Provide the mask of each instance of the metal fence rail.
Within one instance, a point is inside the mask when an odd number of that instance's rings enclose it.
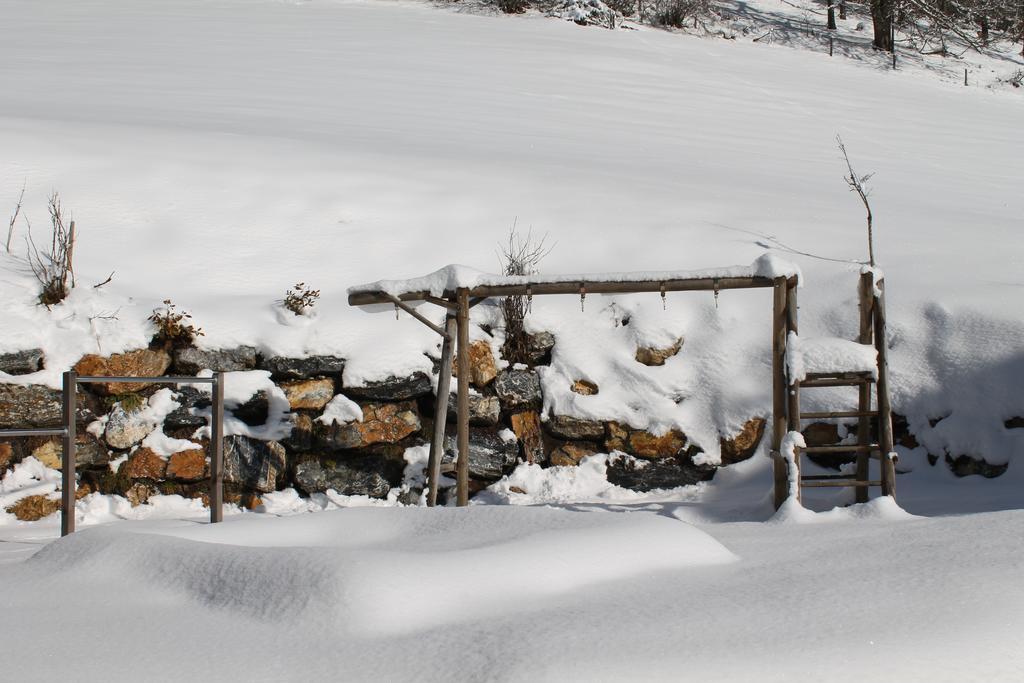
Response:
[[[43,436],[62,436],[62,477],[61,536],[68,535],[75,530],[76,473],[76,410],[77,388],[79,384],[101,383],[150,384],[210,384],[212,391],[210,454],[210,523],[222,522],[223,516],[223,444],[224,390],[223,373],[217,371],[210,377],[165,376],[159,377],[95,376],[79,376],[73,371],[63,372],[62,395],[62,427],[32,428],[0,430],[0,438]]]

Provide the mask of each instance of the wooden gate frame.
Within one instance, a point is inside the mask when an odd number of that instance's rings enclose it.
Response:
[[[637,275],[633,279],[609,280],[609,276],[599,274],[551,278],[513,277],[514,283],[476,286],[447,290],[439,297],[428,291],[406,292],[396,296],[375,285],[360,286],[349,289],[348,303],[352,306],[392,304],[439,334],[443,338],[433,434],[429,452],[427,506],[436,506],[447,416],[453,345],[456,349],[457,381],[457,437],[458,453],[456,469],[457,506],[467,505],[469,498],[469,310],[489,297],[565,294],[600,294],[661,293],[683,291],[719,291],[735,289],[773,288],[772,347],[773,409],[771,453],[774,476],[774,504],[779,508],[789,494],[787,465],[780,453],[783,437],[793,428],[791,416],[799,416],[799,388],[790,389],[786,360],[787,336],[798,329],[797,288],[800,280],[797,275],[776,277],[727,275],[724,270],[721,277],[708,276],[656,279]],[[446,309],[446,319],[443,327],[436,325],[411,307],[407,302],[427,302]]]

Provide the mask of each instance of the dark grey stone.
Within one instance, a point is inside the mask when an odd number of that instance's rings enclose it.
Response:
[[[306,414],[300,413],[294,413],[289,416],[292,424],[292,430],[288,437],[281,440],[281,443],[289,450],[293,452],[301,452],[310,450],[314,442],[314,427],[312,417]]]
[[[395,401],[411,399],[426,395],[432,392],[432,387],[430,379],[425,373],[418,371],[407,377],[391,377],[385,380],[368,383],[367,385],[355,387],[345,386],[345,394],[356,398],[379,401]]]
[[[603,439],[605,435],[605,427],[603,422],[586,420],[568,416],[551,416],[547,421],[543,423],[547,430],[553,435],[560,438],[570,440],[590,440],[594,441]]]
[[[300,358],[273,356],[260,359],[258,368],[270,371],[274,379],[307,379],[319,376],[340,376],[344,369],[344,359],[335,356],[323,355],[316,355]]]
[[[230,436],[224,440],[224,482],[237,484],[244,488],[266,493],[276,490],[277,481],[284,475],[286,464],[286,451],[280,443],[273,441],[262,441],[242,436]]]
[[[517,462],[520,447],[516,440],[504,441],[494,430],[484,429],[470,429],[469,472],[472,478],[487,480],[497,480],[514,468]],[[444,454],[442,458],[442,464],[454,465],[456,461],[457,447],[457,439],[455,435],[446,435]]]
[[[96,466],[108,464],[111,459],[110,451],[104,444],[89,435],[82,436],[81,433],[76,441],[75,460],[77,466]]]
[[[500,406],[498,398],[494,396],[487,396],[476,394],[469,394],[469,421],[472,426],[492,426],[498,423],[500,412]],[[457,419],[457,398],[456,394],[450,394],[448,404],[448,418],[453,421]]]
[[[173,366],[176,372],[188,375],[194,375],[204,369],[216,371],[239,371],[250,370],[256,367],[256,348],[249,346],[240,346],[235,348],[215,350],[203,350],[191,347],[181,348],[174,351],[173,360]]]
[[[62,414],[63,408],[61,392],[39,385],[28,385],[24,386],[0,384],[0,428],[57,427],[62,423]]]
[[[43,369],[44,354],[42,349],[36,348],[3,354],[0,354],[0,371],[4,372],[11,375],[20,375],[33,373]]]
[[[555,344],[555,338],[551,333],[544,331],[528,335],[526,350],[530,365],[539,365],[549,363],[552,350]]]
[[[540,380],[535,372],[528,370],[513,370],[500,372],[494,383],[494,388],[502,407],[507,409],[531,407],[538,407],[542,401],[542,394]]]
[[[259,426],[265,424],[269,415],[269,396],[266,391],[261,390],[244,403],[231,409],[231,413],[237,418],[249,426]]]
[[[609,460],[606,475],[609,482],[620,487],[642,492],[658,489],[666,489],[689,485],[712,479],[716,470],[715,466],[694,464],[690,456],[682,454],[674,457],[652,460],[640,459],[624,455]]]
[[[186,385],[177,390],[174,400],[181,405],[165,417],[164,423],[165,429],[194,429],[205,426],[208,422],[206,418],[191,414],[192,409],[200,410],[211,408],[211,396],[191,386]]]
[[[307,493],[322,492],[331,489],[342,495],[365,495],[376,498],[385,498],[390,490],[391,485],[387,479],[382,458],[367,458],[351,461],[329,461],[309,460],[296,465],[295,483]]]
[[[955,458],[946,453],[945,460],[953,473],[958,477],[963,477],[975,475],[979,475],[985,478],[995,478],[1000,476],[1006,472],[1008,468],[1008,463],[998,464],[992,464],[980,458],[975,458],[965,455],[961,455]]]

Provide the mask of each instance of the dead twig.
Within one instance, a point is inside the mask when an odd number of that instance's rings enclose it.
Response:
[[[98,289],[111,282],[114,275],[116,271],[112,271],[110,275],[103,281],[93,286],[94,289]]]
[[[868,197],[871,192],[864,186],[875,173],[869,173],[859,177],[853,168],[841,137],[837,134],[836,139],[838,147],[843,156],[846,163],[849,175],[843,177],[852,192],[856,192],[866,211],[866,216],[869,258],[869,266],[875,267],[875,262],[873,239],[873,216]]]
[[[12,240],[15,226],[22,207],[23,200],[27,185],[27,181],[26,180],[21,191],[13,214],[10,219],[8,232],[5,246],[7,253],[10,253]]]

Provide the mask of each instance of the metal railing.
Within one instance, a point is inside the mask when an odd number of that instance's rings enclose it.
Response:
[[[79,376],[73,371],[63,372],[62,395],[62,427],[55,427],[0,430],[0,438],[43,436],[62,436],[62,475],[61,536],[67,535],[75,531],[76,473],[76,408],[77,388],[79,384],[101,383],[146,384],[210,384],[212,391],[210,450],[210,484],[209,499],[211,524],[221,522],[223,518],[223,486],[224,390],[223,373],[217,371],[210,377],[165,376],[159,377],[95,376]]]

